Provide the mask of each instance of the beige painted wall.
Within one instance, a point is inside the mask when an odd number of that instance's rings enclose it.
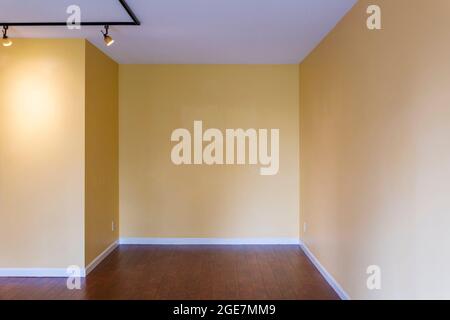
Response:
[[[85,260],[86,266],[118,238],[119,228],[118,191],[118,64],[112,60],[98,49],[86,41],[86,105],[86,160],[85,183],[86,192],[85,215]],[[114,221],[114,231],[111,229]]]
[[[197,237],[250,238],[269,237],[298,238],[298,67],[294,65],[263,66],[215,65],[121,65],[119,74],[120,146],[120,237]],[[277,176],[259,176],[259,166],[242,165],[214,166],[200,165],[192,166],[172,164],[170,156],[173,144],[170,140],[173,129],[187,128],[192,132],[193,120],[202,120],[205,128],[269,128],[280,128],[280,170]]]
[[[84,261],[83,225],[84,197],[84,91],[84,40],[36,40],[14,39],[14,45],[8,48],[0,47],[0,227],[0,268],[64,268],[72,264],[83,265]]]
[[[307,230],[302,237],[314,254],[353,298],[450,298],[450,276],[448,272],[450,261],[450,214],[450,89],[450,43],[448,39],[450,27],[450,2],[446,0],[388,0],[384,1],[360,1],[316,50],[300,66],[301,98],[301,225],[307,222]],[[380,4],[382,11],[383,31],[369,31],[365,26],[367,4]],[[382,268],[382,291],[368,291],[366,287],[366,267],[375,264]]]

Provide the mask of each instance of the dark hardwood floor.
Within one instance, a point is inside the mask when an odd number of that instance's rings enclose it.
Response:
[[[82,281],[82,290],[67,290],[65,278],[0,278],[0,299],[176,299],[200,300],[205,299],[225,300],[232,299],[253,299],[257,300],[272,299],[339,299],[336,294],[319,273],[298,246],[141,246],[121,245]]]

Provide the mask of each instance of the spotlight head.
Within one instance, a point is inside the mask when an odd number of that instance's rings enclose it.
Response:
[[[3,26],[3,31],[2,44],[4,47],[8,47],[12,45],[13,42],[9,38],[7,35],[8,26]]]
[[[109,35],[109,25],[105,25],[105,32],[101,31],[103,35],[105,44],[108,46],[111,46],[114,42],[113,38]]]
[[[108,35],[105,36],[104,34],[104,41],[107,46],[109,46],[113,44],[114,42],[114,40]]]
[[[8,38],[3,38],[2,40],[2,44],[4,47],[8,47],[12,45],[12,41]]]

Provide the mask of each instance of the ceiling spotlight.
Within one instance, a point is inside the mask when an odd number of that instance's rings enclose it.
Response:
[[[3,26],[3,35],[2,42],[3,46],[7,47],[11,46],[13,42],[9,38],[7,35],[8,26]]]
[[[103,35],[105,44],[108,46],[111,46],[114,42],[114,41],[110,35],[109,37],[109,25],[105,25],[104,28],[105,28],[105,32],[101,31]]]

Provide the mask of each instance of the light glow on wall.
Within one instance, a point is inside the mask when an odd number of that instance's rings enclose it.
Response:
[[[35,64],[32,66],[25,62],[18,68],[15,68],[14,74],[11,73],[11,78],[8,84],[9,89],[5,92],[6,98],[5,105],[8,111],[9,124],[14,128],[15,135],[18,139],[33,140],[37,138],[51,134],[59,122],[55,120],[58,112],[58,106],[57,101],[61,101],[59,94],[63,89],[59,83],[51,76],[52,68],[48,61],[41,61],[37,69]]]

